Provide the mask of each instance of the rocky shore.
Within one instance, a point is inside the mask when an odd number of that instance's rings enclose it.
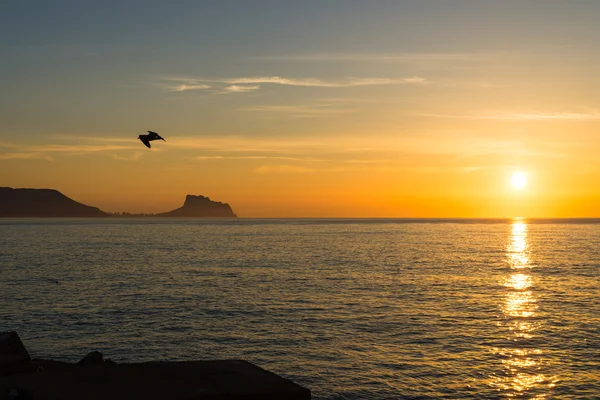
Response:
[[[279,399],[302,400],[311,398],[310,390],[246,361],[234,360],[127,363],[115,363],[96,351],[90,352],[77,363],[69,363],[43,359],[32,359],[17,333],[11,332],[0,332],[0,400],[73,400],[78,399],[101,400],[162,400],[166,399],[183,400],[222,400],[226,399],[247,400],[272,400]]]

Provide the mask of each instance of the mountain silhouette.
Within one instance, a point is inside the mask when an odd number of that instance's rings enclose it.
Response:
[[[233,211],[229,204],[213,201],[209,198],[201,195],[197,196],[188,194],[182,207],[168,212],[156,214],[157,217],[238,217]]]
[[[0,217],[106,217],[109,215],[95,207],[88,206],[73,200],[56,190],[52,189],[39,189],[0,187]]]
[[[5,217],[107,217],[184,217],[194,218],[213,217],[237,217],[228,203],[215,202],[204,196],[187,195],[183,207],[167,212],[156,214],[107,213],[95,207],[88,206],[73,200],[56,190],[52,189],[42,189],[20,188],[0,187],[0,218]]]

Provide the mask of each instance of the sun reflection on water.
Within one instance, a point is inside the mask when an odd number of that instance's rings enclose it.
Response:
[[[507,294],[505,303],[503,306],[504,315],[511,317],[520,317],[525,318],[534,316],[537,309],[537,305],[531,291],[524,292],[511,292]]]
[[[513,268],[517,269],[524,268],[530,268],[528,253],[527,230],[527,226],[525,222],[521,220],[517,220],[512,224],[509,244],[507,250],[507,254],[509,265]]]
[[[506,251],[507,262],[511,269],[510,273],[500,282],[508,290],[500,307],[504,315],[504,322],[500,325],[508,328],[510,344],[503,348],[493,348],[494,354],[501,359],[504,372],[493,377],[491,384],[505,394],[507,398],[521,397],[526,394],[536,399],[543,399],[550,395],[549,389],[553,388],[557,379],[546,375],[542,373],[543,365],[540,361],[543,357],[543,350],[524,345],[523,341],[535,338],[539,323],[535,321],[538,309],[537,301],[534,290],[535,287],[533,277],[526,272],[533,267],[529,260],[530,249],[527,235],[528,229],[526,222],[519,219],[512,223],[510,235]]]
[[[504,282],[504,286],[510,287],[517,290],[521,290],[529,288],[532,284],[531,276],[524,274],[520,273],[516,273],[509,276]]]

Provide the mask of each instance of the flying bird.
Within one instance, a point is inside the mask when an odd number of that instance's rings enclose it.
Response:
[[[144,135],[139,135],[139,140],[141,140],[143,144],[149,148],[151,148],[150,141],[157,140],[161,140],[166,141],[165,139],[161,137],[158,133],[152,131],[148,131],[148,134]]]

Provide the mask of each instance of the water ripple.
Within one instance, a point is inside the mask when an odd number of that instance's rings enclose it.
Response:
[[[430,220],[427,224],[412,220],[263,220],[209,221],[187,220],[6,220],[0,222],[0,329],[18,329],[33,356],[75,361],[91,350],[99,350],[117,361],[175,360],[244,358],[311,388],[315,399],[491,399],[600,398],[597,375],[600,365],[600,227],[597,220],[583,221]]]

